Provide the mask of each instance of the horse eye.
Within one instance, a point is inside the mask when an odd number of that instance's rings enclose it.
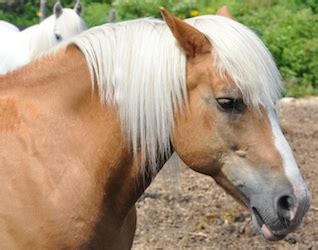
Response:
[[[59,34],[55,34],[55,36],[56,40],[61,41],[62,40],[62,36]]]
[[[242,99],[226,98],[216,98],[217,102],[220,109],[225,112],[234,112],[239,113],[244,111],[245,105]]]

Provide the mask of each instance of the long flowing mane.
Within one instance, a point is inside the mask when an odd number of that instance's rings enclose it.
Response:
[[[186,57],[164,22],[153,19],[142,19],[133,21],[105,25],[91,29],[72,41],[84,54],[91,74],[93,87],[96,82],[102,103],[117,103],[123,127],[126,131],[134,152],[140,147],[143,159],[149,163],[154,173],[156,169],[156,161],[170,152],[170,138],[174,124],[174,113],[185,105],[187,100],[186,69]],[[269,52],[260,40],[252,31],[235,21],[218,16],[203,16],[186,20],[205,34],[213,45],[213,56],[221,75],[228,74],[242,92],[244,100],[248,105],[273,107],[280,95],[281,89],[281,82],[279,73]]]
[[[226,72],[240,89],[246,104],[256,107],[261,105],[262,106],[274,108],[277,100],[281,95],[282,87],[280,74],[270,53],[261,40],[249,29],[245,26],[231,19],[221,16],[202,16],[189,20],[190,23],[206,35],[213,45],[216,64],[221,75]]]

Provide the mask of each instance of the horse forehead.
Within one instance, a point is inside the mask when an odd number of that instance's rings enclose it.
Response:
[[[242,94],[239,88],[238,87],[228,74],[225,73],[223,74],[218,73],[220,72],[216,72],[212,79],[212,82],[211,82],[213,89],[214,93],[217,94],[221,95],[237,97],[237,98],[242,97]]]
[[[56,18],[55,17],[55,21],[62,21],[67,22],[76,20],[78,22],[82,21],[81,20],[80,16],[73,10],[72,9],[64,8],[62,13],[63,14]]]
[[[71,32],[78,33],[80,30],[82,26],[82,19],[76,14],[74,10],[68,9],[63,9],[63,11],[62,15],[54,19],[54,30],[57,32]]]
[[[231,77],[227,72],[220,72],[219,67],[214,59],[213,53],[203,55],[199,56],[196,58],[188,60],[187,65],[187,69],[188,78],[189,82],[196,82],[196,84],[200,82],[210,83],[208,84],[212,87],[214,94],[222,94],[227,95],[227,94],[239,97],[243,96],[242,95],[240,89]]]

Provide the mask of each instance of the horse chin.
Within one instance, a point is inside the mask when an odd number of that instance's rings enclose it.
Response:
[[[252,219],[253,223],[257,230],[264,238],[265,239],[269,241],[277,241],[282,239],[287,235],[277,235],[272,232],[268,225],[267,225],[263,222],[261,218],[259,218],[257,214],[253,211],[251,212],[252,216]]]

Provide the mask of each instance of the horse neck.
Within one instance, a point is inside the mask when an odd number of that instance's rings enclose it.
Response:
[[[44,52],[46,51],[53,46],[53,42],[51,40],[49,35],[51,31],[52,34],[53,32],[53,25],[55,18],[54,16],[50,16],[39,24],[31,26],[24,31],[23,32],[25,39],[28,43],[28,46],[30,54],[30,58],[34,58],[40,55]]]
[[[21,34],[27,39],[30,39],[38,32],[39,28],[39,24],[37,24],[32,26],[31,26],[27,28],[22,31],[21,30]]]
[[[19,43],[23,43],[23,47],[24,45],[27,49],[29,54],[30,59],[32,58],[31,53],[32,48],[34,43],[38,44],[38,40],[41,39],[39,33],[40,30],[39,29],[40,25],[38,24],[31,26],[20,32],[21,42]],[[42,39],[47,39],[44,37],[42,37]]]
[[[113,216],[117,218],[124,218],[131,208],[151,182],[154,176],[147,166],[141,164],[140,151],[136,158],[128,146],[121,128],[121,124],[116,105],[112,104],[101,104],[97,90],[92,96],[91,89],[91,80],[84,57],[76,47],[70,47],[66,50],[59,50],[56,55],[48,55],[32,62],[22,68],[0,77],[0,100],[9,96],[18,96],[22,101],[29,100],[37,100],[40,106],[50,109],[47,113],[65,112],[62,117],[68,117],[70,112],[77,112],[83,127],[91,128],[77,133],[83,136],[82,144],[89,150],[78,157],[89,163],[92,175],[96,177],[96,181],[104,194],[104,209],[113,212]],[[165,161],[158,163],[159,172]],[[64,124],[68,123],[66,118]]]
[[[56,87],[54,88],[60,88],[59,84],[63,83],[63,77],[71,77],[73,78],[77,76],[72,76],[72,72],[77,72],[87,66],[82,56],[72,48],[68,49],[63,48],[55,54],[49,54],[38,59],[33,61],[27,65],[9,73],[5,75],[0,75],[0,91],[6,89],[14,89],[18,88],[20,89],[27,88],[32,90],[43,87],[45,85],[51,85]],[[88,75],[85,79],[89,79]],[[66,86],[68,84],[62,84]]]

